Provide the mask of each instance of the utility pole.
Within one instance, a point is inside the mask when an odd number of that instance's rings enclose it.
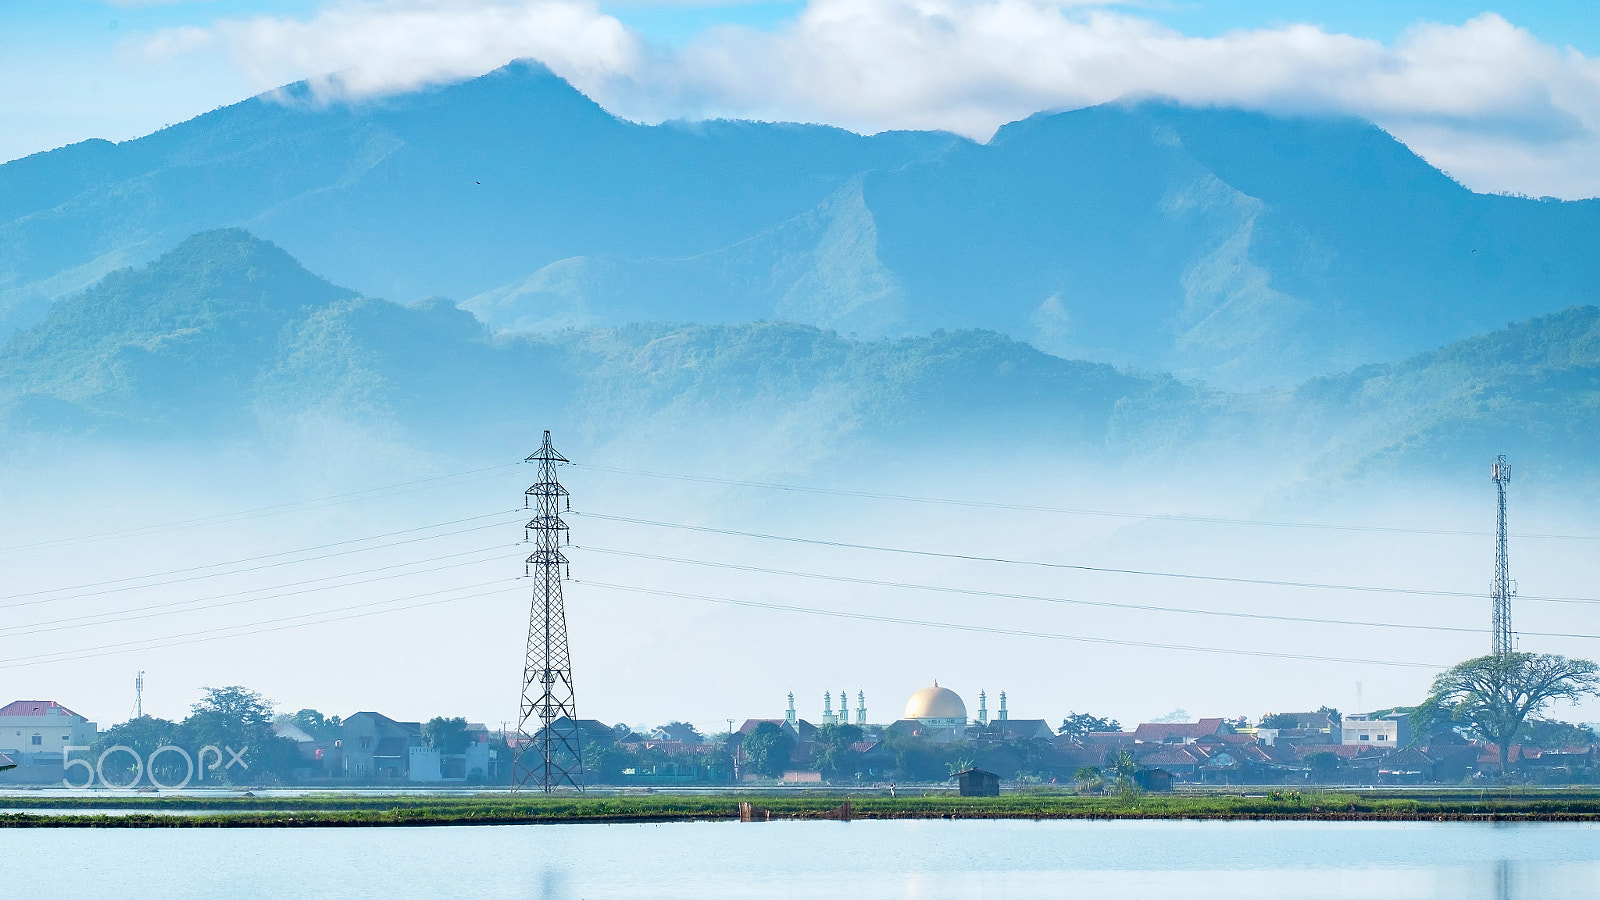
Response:
[[[1505,455],[1500,454],[1491,465],[1491,476],[1497,487],[1498,501],[1497,536],[1494,580],[1492,590],[1493,611],[1492,616],[1492,653],[1498,658],[1515,651],[1510,619],[1510,601],[1515,589],[1509,575],[1506,500],[1506,486],[1510,480],[1510,468]]]
[[[524,461],[539,463],[539,480],[525,491],[525,507],[535,509],[535,516],[525,525],[525,537],[535,543],[535,550],[526,560],[525,575],[534,581],[517,735],[519,739],[513,762],[513,791],[534,784],[547,794],[567,786],[581,792],[584,788],[584,775],[562,590],[563,570],[569,563],[559,548],[569,528],[560,517],[564,500],[570,510],[568,491],[559,483],[556,466],[569,461],[553,449],[549,431],[545,431],[542,447]],[[528,729],[536,720],[538,733],[530,736]]]

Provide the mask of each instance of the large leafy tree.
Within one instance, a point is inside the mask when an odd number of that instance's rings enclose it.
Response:
[[[145,715],[111,727],[96,738],[86,757],[79,757],[95,765],[111,747],[126,747],[134,751],[140,761],[148,760],[159,748],[173,743],[177,726],[172,721]],[[106,756],[100,768],[109,782],[123,785],[136,767],[135,758],[126,753],[117,752]],[[155,778],[162,783],[172,784],[183,777],[185,765],[175,754],[162,754],[157,757]],[[140,777],[148,780],[148,772]]]
[[[757,773],[780,778],[789,764],[794,742],[789,733],[774,723],[762,722],[743,738],[742,746],[751,766]]]
[[[1078,713],[1069,711],[1057,733],[1072,740],[1076,741],[1091,733],[1120,732],[1122,728],[1119,722],[1113,719],[1097,717],[1087,713]]]
[[[423,725],[422,736],[427,745],[437,750],[444,755],[452,755],[464,753],[470,743],[467,721],[461,717],[435,717]]]
[[[814,762],[824,775],[834,779],[854,776],[860,770],[861,754],[853,749],[852,745],[863,740],[863,730],[858,726],[847,724],[826,724],[818,727],[814,740],[816,747]]]
[[[293,724],[309,735],[319,740],[336,740],[340,735],[341,718],[337,716],[326,717],[316,709],[304,708],[293,714],[280,714],[275,721]]]
[[[1511,653],[1479,657],[1459,663],[1436,677],[1427,699],[1414,715],[1421,719],[1422,730],[1443,719],[1464,725],[1472,735],[1497,745],[1502,775],[1508,767],[1510,745],[1520,737],[1529,718],[1557,699],[1574,701],[1586,695],[1600,692],[1600,668],[1593,662],[1554,654]]]
[[[297,751],[293,742],[276,734],[272,727],[272,705],[260,694],[238,685],[219,687],[205,687],[203,697],[192,706],[190,715],[177,727],[176,742],[197,749],[208,745],[238,751],[245,768],[213,763],[206,776],[234,782],[254,781],[266,776],[285,776],[297,763]]]

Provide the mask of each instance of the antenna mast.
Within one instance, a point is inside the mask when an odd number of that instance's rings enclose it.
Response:
[[[1498,515],[1495,572],[1492,591],[1493,611],[1492,621],[1493,643],[1492,654],[1499,657],[1515,651],[1510,621],[1510,600],[1515,590],[1509,575],[1506,503],[1506,486],[1510,480],[1510,468],[1505,455],[1501,454],[1494,461],[1491,468],[1492,480],[1497,484],[1498,502]]]
[[[513,772],[513,791],[535,784],[548,794],[566,786],[582,792],[584,776],[562,591],[563,569],[569,563],[559,548],[569,528],[560,517],[564,500],[570,510],[568,491],[559,483],[556,466],[569,461],[553,449],[549,431],[545,431],[541,448],[524,461],[539,463],[539,480],[525,491],[525,507],[535,509],[535,516],[525,525],[525,538],[534,542],[536,550],[527,558],[525,574],[534,581]],[[538,732],[530,735],[529,728],[536,720]]]
[[[145,672],[141,670],[137,673],[136,680],[136,699],[134,713],[134,718],[140,718],[143,716],[142,709],[142,696],[144,676]]]

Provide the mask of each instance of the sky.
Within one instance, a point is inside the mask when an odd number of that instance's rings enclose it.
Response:
[[[865,691],[874,722],[893,719],[907,695],[937,678],[967,697],[1006,690],[1018,718],[1088,711],[1132,723],[1171,713],[1245,715],[1329,705],[1352,711],[1416,702],[1439,667],[1486,650],[1484,589],[1488,576],[1490,491],[1481,470],[1451,494],[1349,491],[1343,508],[1276,501],[1255,470],[1136,473],[1062,464],[1031,472],[1000,472],[953,454],[950,469],[807,475],[822,486],[1071,507],[1476,529],[1454,536],[1281,529],[1256,532],[1146,520],[904,505],[636,479],[595,468],[570,471],[576,505],[570,610],[585,714],[645,726],[684,716],[710,732],[728,717],[780,716],[787,691],[815,721],[824,691]],[[944,127],[982,138],[1017,116],[1142,92],[1283,111],[1368,115],[1475,188],[1569,197],[1600,195],[1600,23],[1576,3],[1511,4],[1492,9],[1449,3],[1075,5],[1024,0],[861,0],[685,5],[453,0],[0,3],[0,158],[92,137],[126,139],[302,77],[331,101],[355,100],[475,75],[525,55],[541,59],[617,113],[631,118],[730,115],[829,122],[861,130]],[[146,710],[179,718],[205,685],[246,684],[291,710],[312,705],[334,715],[374,708],[401,719],[451,713],[496,725],[513,706],[527,612],[519,498],[529,476],[509,459],[414,460],[318,435],[326,453],[361,469],[330,472],[327,460],[204,459],[71,461],[55,473],[0,473],[0,564],[26,549],[38,565],[7,570],[0,641],[0,697],[58,697],[105,725],[128,717],[135,672],[147,671]],[[1600,558],[1583,542],[1527,539],[1515,544],[1524,594],[1515,619],[1533,648],[1593,657]],[[724,535],[627,525],[600,515],[1060,563],[1446,592],[1396,595],[1083,573],[752,543]],[[587,465],[771,479],[768,423],[754,422],[757,437],[731,442],[718,426],[681,459],[641,459],[663,436],[573,455]],[[1593,509],[1565,509],[1549,493],[1516,496],[1519,531],[1594,535]],[[1154,613],[1143,605],[1349,620],[1340,626]],[[453,473],[428,488],[350,498],[350,491]],[[846,618],[863,610],[879,617],[971,624],[989,632]],[[954,586],[1007,597],[894,588],[866,581]],[[1072,640],[1113,636],[1186,650]],[[717,560],[797,574],[718,569]],[[1592,702],[1561,717],[1600,720]]]
[[[558,474],[572,493],[570,577],[564,589],[580,715],[645,727],[680,718],[711,734],[750,717],[781,717],[789,691],[802,718],[820,722],[824,693],[865,693],[870,722],[894,721],[911,693],[936,681],[959,692],[975,715],[978,691],[1007,694],[1012,717],[1058,720],[1074,710],[1136,723],[1174,714],[1233,717],[1331,706],[1347,712],[1416,704],[1443,667],[1487,652],[1495,490],[1480,465],[1437,483],[1345,483],[1332,499],[1288,498],[1270,453],[1228,463],[1109,465],[1052,458],[1005,463],[960,453],[899,454],[896,467],[862,463],[783,471],[756,422],[745,433],[712,421],[697,438],[685,426],[657,439],[556,447],[577,461]],[[455,714],[496,727],[515,711],[528,614],[522,493],[536,473],[512,454],[446,461],[372,442],[354,430],[311,449],[176,451],[161,460],[110,445],[38,472],[0,473],[0,563],[9,567],[0,600],[0,698],[54,698],[105,726],[130,717],[136,674],[144,672],[146,713],[180,719],[206,686],[246,685],[288,711],[311,707],[333,716],[371,709],[404,721]],[[1561,496],[1571,485],[1522,479],[1512,486],[1514,622],[1523,649],[1593,658],[1600,633],[1593,509]],[[1600,699],[1547,711],[1567,721],[1600,721]],[[1238,524],[1240,520],[1409,528],[1399,532]],[[767,489],[729,479],[864,492],[877,496]],[[916,495],[998,505],[908,502],[881,495]],[[1138,513],[1207,515],[1208,521],[1144,519]],[[806,545],[751,535],[830,541]],[[951,554],[924,556],[847,545]]]
[[[1474,189],[1566,198],[1600,197],[1600,20],[1587,2],[1265,2],[1250,0],[1099,3],[1080,0],[817,0],[679,3],[630,0],[56,0],[48,4],[3,0],[0,20],[0,159],[10,159],[91,137],[125,140],[295,80],[308,79],[329,100],[360,99],[475,76],[520,57],[537,57],[618,115],[641,121],[719,116],[822,122],[866,132],[897,128],[945,128],[984,140],[1001,124],[1041,110],[1072,108],[1139,94],[1287,112],[1354,114],[1376,121],[1436,165]]]

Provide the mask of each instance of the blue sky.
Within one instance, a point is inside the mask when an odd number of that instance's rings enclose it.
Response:
[[[1265,2],[1261,0],[1160,0],[1114,4],[1067,0],[793,0],[739,3],[661,3],[648,0],[444,0],[0,0],[0,160],[91,137],[131,138],[290,81],[312,77],[331,96],[382,94],[481,74],[520,56],[538,57],[616,113],[642,121],[715,115],[822,121],[865,132],[890,128],[945,128],[983,139],[1001,123],[1039,110],[1086,105],[1134,93],[1282,111],[1340,112],[1371,118],[1473,188],[1570,197],[1600,195],[1600,25],[1592,0],[1532,2]]]

